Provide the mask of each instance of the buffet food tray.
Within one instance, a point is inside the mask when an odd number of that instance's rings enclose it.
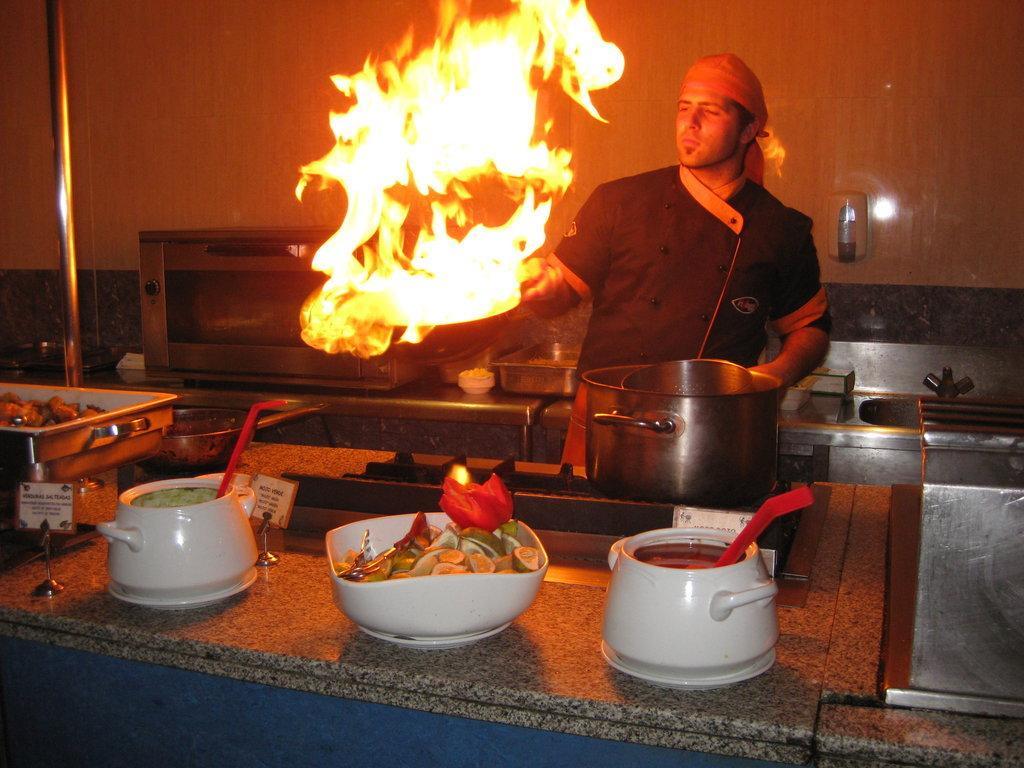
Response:
[[[138,391],[31,385],[0,381],[0,393],[12,393],[24,400],[46,401],[57,395],[67,403],[101,408],[103,412],[44,427],[0,426],[0,468],[5,476],[30,482],[71,481],[153,455],[158,451],[164,428],[173,422],[172,402],[178,397],[173,394]]]
[[[578,385],[577,370],[580,348],[566,346],[556,342],[533,345],[499,359],[491,364],[499,370],[501,388],[509,392],[528,394],[548,394],[564,396],[574,395]]]

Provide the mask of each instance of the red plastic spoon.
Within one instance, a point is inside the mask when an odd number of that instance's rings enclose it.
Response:
[[[814,498],[811,486],[805,486],[770,498],[764,501],[753,517],[720,556],[714,567],[730,565],[736,562],[749,545],[762,533],[772,520],[813,504]]]
[[[258,413],[267,409],[286,405],[286,401],[282,400],[256,402],[252,405],[248,413],[224,472],[222,480],[217,493],[217,498],[223,496],[229,486],[241,454],[249,442],[255,429]]]

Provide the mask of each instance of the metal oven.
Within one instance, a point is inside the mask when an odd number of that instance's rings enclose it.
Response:
[[[412,362],[384,357],[367,360],[344,354],[329,354],[308,346],[300,339],[300,311],[305,299],[322,285],[326,276],[310,267],[317,248],[332,234],[328,230],[282,229],[278,230],[219,230],[140,233],[140,279],[144,357],[147,371],[190,379],[310,385],[345,388],[390,389],[417,377],[418,367]]]

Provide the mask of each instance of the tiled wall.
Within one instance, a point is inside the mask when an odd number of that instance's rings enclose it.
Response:
[[[1019,347],[1024,345],[1024,153],[1017,150],[1024,108],[1024,3],[1001,0],[772,0],[756,3],[745,0],[588,0],[602,32],[624,50],[627,64],[622,82],[593,98],[610,123],[597,123],[575,107],[559,109],[577,160],[577,180],[549,226],[557,233],[597,182],[674,162],[672,122],[678,79],[695,56],[728,49],[740,53],[762,77],[775,131],[788,152],[780,174],[769,174],[766,185],[783,200],[813,216],[838,339]],[[432,26],[431,4],[413,0],[298,0],[254,4],[246,0],[108,0],[65,3],[71,92],[72,160],[83,339],[136,348],[141,340],[137,278],[139,230],[330,225],[338,222],[340,197],[335,193],[312,194],[301,204],[292,195],[300,166],[328,149],[327,111],[339,105],[328,75],[358,70],[367,52],[385,53],[412,21],[423,31]],[[0,346],[61,337],[61,294],[58,282],[44,3],[8,3],[0,30],[0,311]],[[895,216],[872,222],[869,258],[847,265],[827,258],[826,195],[849,187],[892,200]],[[586,309],[552,322],[528,322],[525,341],[581,338]]]
[[[872,250],[867,260],[847,265],[823,258],[824,279],[833,284],[952,286],[964,288],[1023,289],[1024,154],[1017,149],[1024,108],[1024,4],[1005,0],[765,0],[642,0],[588,0],[604,34],[623,48],[627,63],[623,81],[594,99],[611,123],[599,124],[574,106],[563,110],[578,166],[577,184],[555,214],[550,231],[557,233],[590,189],[605,179],[673,162],[672,120],[678,80],[690,62],[700,54],[729,50],[739,52],[763,78],[775,131],[788,151],[780,176],[769,176],[768,185],[782,200],[816,218],[819,250],[825,253],[826,195],[850,187],[893,202],[895,216],[872,222]],[[75,215],[80,267],[134,270],[139,230],[213,227],[332,225],[339,220],[338,194],[313,194],[301,205],[292,195],[300,165],[322,155],[330,146],[327,112],[340,104],[327,76],[359,69],[367,52],[385,53],[411,22],[429,30],[433,4],[414,0],[294,0],[252,3],[248,0],[107,0],[66,2],[71,101]],[[54,205],[44,3],[7,3],[0,44],[0,269],[56,269]]]

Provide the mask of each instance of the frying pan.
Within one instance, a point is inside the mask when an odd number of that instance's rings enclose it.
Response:
[[[194,468],[205,468],[225,465],[238,438],[247,415],[247,410],[219,408],[179,407],[173,409],[174,422],[166,429],[156,454],[140,463],[148,470],[176,470]],[[275,413],[260,418],[257,422],[256,430],[296,420],[323,410],[327,405],[319,404],[313,406],[301,407]]]
[[[423,364],[440,364],[466,359],[482,351],[495,342],[510,325],[511,319],[508,311],[491,316],[469,321],[436,326],[418,343],[394,343],[388,352],[400,358]],[[393,341],[397,342],[406,328],[398,326],[393,333]]]

